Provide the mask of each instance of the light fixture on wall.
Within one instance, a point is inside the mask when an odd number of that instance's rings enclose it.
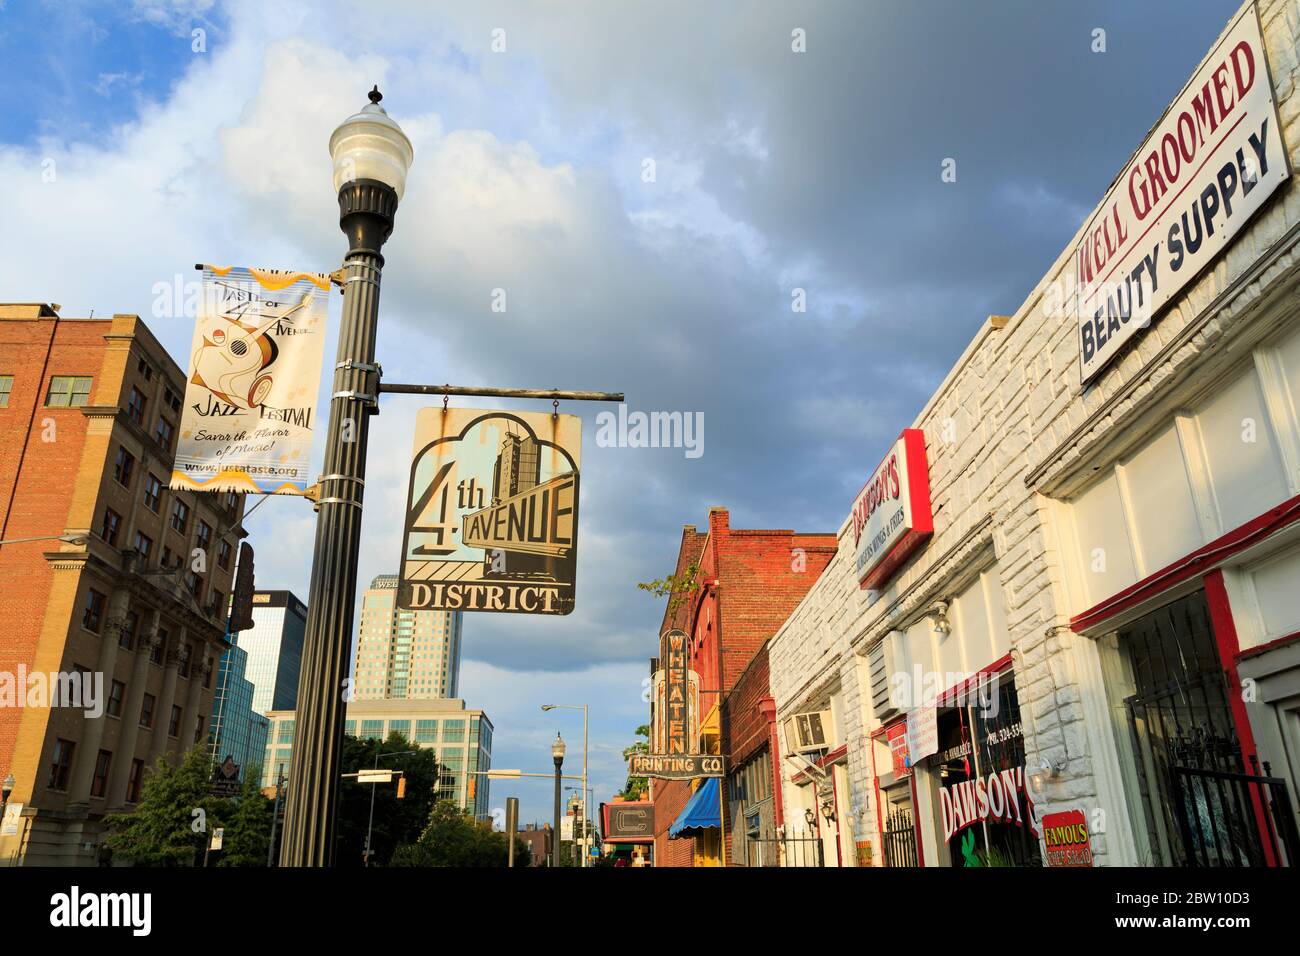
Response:
[[[1045,756],[1041,758],[1037,770],[1030,774],[1030,785],[1035,793],[1041,793],[1047,781],[1059,778],[1066,767],[1066,763],[1064,760],[1053,762]]]
[[[835,817],[835,806],[832,800],[826,800],[821,805],[822,815],[828,823],[833,822]]]
[[[805,819],[807,824],[810,828],[816,826],[816,812],[811,808],[806,808],[804,812]]]
[[[934,632],[942,637],[951,633],[951,624],[948,617],[949,601],[942,599],[938,599],[930,606],[929,615],[932,621]]]

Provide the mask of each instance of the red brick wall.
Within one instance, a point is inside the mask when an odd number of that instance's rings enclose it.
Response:
[[[679,575],[694,561],[699,560],[698,587],[673,612],[665,608],[664,628],[679,627],[691,635],[691,666],[700,676],[702,718],[723,697],[722,751],[733,765],[735,754],[750,756],[767,741],[767,724],[757,712],[757,702],[769,694],[765,643],[780,627],[835,554],[837,540],[835,534],[798,534],[790,530],[731,530],[728,510],[716,507],[710,511],[708,535],[698,533],[692,525],[685,528],[674,574]],[[691,793],[688,783],[655,781],[657,866],[690,866],[692,861],[693,840],[667,840],[667,829],[680,813]],[[745,687],[736,686],[745,674]],[[750,666],[761,654],[761,662]]]
[[[723,707],[723,735],[728,768],[737,768],[769,742],[769,724],[758,711],[758,702],[769,695],[769,671],[767,645],[764,643],[725,700]]]
[[[111,321],[57,321],[46,318],[29,321],[0,320],[0,374],[15,376],[7,408],[0,408],[0,540],[62,534],[65,526],[82,454],[88,421],[79,408],[44,408],[44,387],[53,375],[94,376],[90,403],[117,404],[117,395],[98,395],[104,351],[104,335],[111,329]],[[46,540],[0,546],[0,670],[15,671],[20,663],[30,667],[35,657],[53,573],[42,554],[60,548],[59,542]],[[17,707],[0,707],[0,768],[10,768],[23,709]],[[53,441],[41,440],[46,418],[54,421]]]

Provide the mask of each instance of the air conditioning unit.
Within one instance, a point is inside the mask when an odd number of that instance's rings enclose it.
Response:
[[[794,715],[786,720],[786,734],[787,744],[795,753],[805,753],[830,749],[829,741],[831,733],[831,715],[829,710],[808,712]]]

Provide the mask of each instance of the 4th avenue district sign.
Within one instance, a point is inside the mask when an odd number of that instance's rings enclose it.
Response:
[[[574,608],[581,424],[578,416],[459,408],[425,408],[418,413],[403,538],[398,607],[410,610],[486,611],[533,614],[569,614]]]

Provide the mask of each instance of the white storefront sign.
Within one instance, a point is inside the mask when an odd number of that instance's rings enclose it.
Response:
[[[858,495],[852,509],[856,575],[862,588],[878,588],[933,531],[928,470],[924,434],[920,429],[906,429]]]
[[[1074,253],[1081,382],[1090,380],[1223,250],[1289,173],[1265,52],[1255,11],[1252,5],[1244,9],[1115,182],[1089,222]]]

